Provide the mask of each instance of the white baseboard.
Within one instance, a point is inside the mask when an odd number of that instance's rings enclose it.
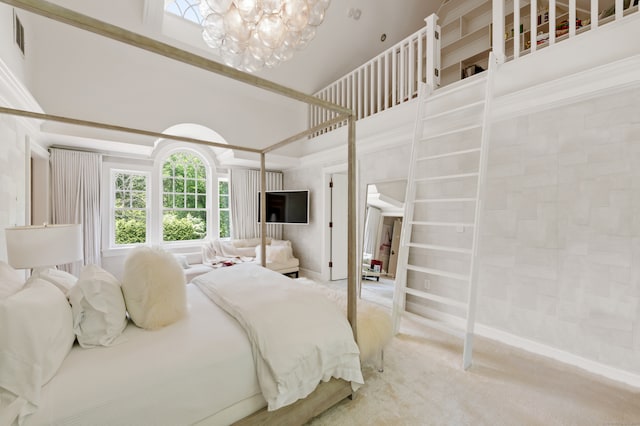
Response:
[[[586,371],[640,389],[640,374],[627,371],[585,358],[557,348],[525,338],[485,325],[476,323],[475,326],[475,334],[514,347],[564,363],[573,366],[577,367]],[[430,309],[426,309],[417,304],[407,304],[415,312],[421,311],[423,315],[448,323],[458,328],[464,327],[464,322],[461,318]]]
[[[476,324],[475,331],[477,335],[515,347],[580,368],[594,374],[599,375],[618,382],[621,382],[636,388],[640,388],[640,375],[603,364],[556,348],[521,337],[484,325]]]

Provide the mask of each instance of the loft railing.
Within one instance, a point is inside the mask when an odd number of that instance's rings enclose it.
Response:
[[[589,10],[577,6],[576,0],[559,1],[555,0],[493,0],[493,44],[492,48],[496,57],[503,61],[517,59],[521,56],[562,41],[611,22],[618,21],[630,14],[638,11],[637,0],[591,0]]]
[[[410,101],[417,96],[419,82],[425,82],[434,90],[440,86],[439,76],[441,52],[440,47],[440,28],[437,24],[438,16],[434,14],[425,19],[426,26],[345,76],[316,93],[316,97],[353,109],[357,121]],[[578,7],[576,0],[492,0],[492,49],[499,62],[510,61],[609,23],[622,20],[627,15],[638,12],[638,0],[591,0],[589,11]],[[311,105],[309,112],[309,126],[314,127],[334,118],[336,114]],[[311,136],[318,136],[343,125],[337,124],[321,130]]]
[[[353,110],[357,120],[365,118],[409,101],[417,96],[419,83],[425,82],[433,87],[437,85],[439,62],[439,28],[437,24],[437,18],[435,14],[425,19],[426,26],[348,74],[318,92],[314,96],[335,103]],[[309,113],[309,127],[314,127],[335,117],[336,114],[319,107],[311,106]],[[341,123],[316,132],[316,136],[341,126]]]

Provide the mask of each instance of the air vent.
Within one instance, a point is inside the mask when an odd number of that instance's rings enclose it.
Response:
[[[24,56],[25,50],[25,45],[24,28],[18,16],[14,10],[14,28],[15,40],[17,45],[21,51]]]

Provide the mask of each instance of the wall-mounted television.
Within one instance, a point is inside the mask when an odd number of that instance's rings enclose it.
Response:
[[[309,190],[279,190],[277,191],[266,191],[266,223],[293,224],[309,224]],[[260,192],[258,192],[258,222],[260,222]]]

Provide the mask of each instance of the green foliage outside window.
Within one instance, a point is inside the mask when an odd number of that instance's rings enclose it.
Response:
[[[219,179],[218,183],[219,201],[219,238],[230,238],[230,222],[229,199],[229,184],[228,180],[224,179]]]
[[[206,235],[207,223],[207,176],[205,164],[200,157],[187,151],[182,151],[170,155],[162,166],[163,241],[183,241],[203,239]],[[147,242],[147,177],[139,173],[122,171],[114,175],[115,245],[138,244]],[[218,202],[220,238],[230,238],[229,182],[225,179],[218,179],[219,198]]]
[[[206,192],[207,184],[207,176],[205,164],[200,157],[189,152],[177,152],[168,157],[164,164],[162,177],[163,185],[163,241],[182,241],[203,239],[206,234],[207,200]]]

